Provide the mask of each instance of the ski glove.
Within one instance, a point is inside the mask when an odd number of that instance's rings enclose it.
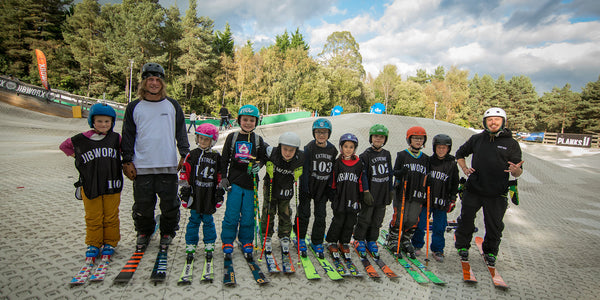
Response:
[[[217,187],[225,192],[229,192],[231,190],[231,186],[229,180],[226,178],[222,178]]]
[[[510,181],[509,182],[509,197],[512,203],[516,205],[519,205],[519,198],[518,193],[517,180],[512,180]]]
[[[224,189],[218,188],[215,193],[216,202],[217,202],[215,206],[216,208],[220,208],[222,206],[224,199],[224,193],[225,193]]]
[[[455,209],[456,199],[451,199],[448,204],[447,207],[447,213],[450,213]]]
[[[133,162],[127,162],[122,165],[124,175],[128,178],[133,181],[136,177],[137,175],[137,171]]]
[[[191,196],[191,187],[187,186],[185,186],[180,188],[178,196],[184,208],[187,208],[188,204],[189,197]]]
[[[374,199],[371,193],[367,191],[366,191],[364,192],[363,193],[363,203],[367,206],[373,206],[374,202]]]
[[[461,199],[462,200],[465,189],[466,179],[463,177],[461,177],[459,181],[458,192],[458,194]]]

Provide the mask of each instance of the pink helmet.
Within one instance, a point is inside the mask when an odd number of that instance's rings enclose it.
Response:
[[[202,124],[197,127],[195,134],[200,135],[211,138],[212,139],[211,146],[215,145],[218,139],[219,134],[218,130],[215,125],[208,123],[204,123]]]

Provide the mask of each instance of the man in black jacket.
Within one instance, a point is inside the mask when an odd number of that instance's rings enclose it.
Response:
[[[483,121],[484,131],[474,135],[457,150],[456,155],[458,165],[465,175],[469,176],[466,185],[466,189],[462,198],[461,217],[455,235],[456,239],[455,246],[463,260],[468,260],[468,252],[473,234],[476,213],[483,207],[484,220],[486,233],[482,247],[488,264],[492,266],[495,264],[504,225],[503,219],[508,203],[507,195],[509,184],[509,174],[516,178],[522,174],[522,153],[518,142],[512,138],[512,132],[506,128],[506,112],[500,108],[490,108],[484,114]],[[465,158],[473,153],[471,167],[467,166]]]

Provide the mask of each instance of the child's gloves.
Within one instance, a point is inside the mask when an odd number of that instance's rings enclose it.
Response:
[[[450,213],[455,209],[456,199],[450,199],[450,200],[447,206],[447,213]]]
[[[224,190],[222,191],[227,191],[227,192],[231,190],[231,186],[229,180],[226,178],[222,178],[217,187],[218,188]]]
[[[191,187],[187,186],[185,186],[180,188],[178,196],[184,208],[187,208],[188,204],[189,197],[191,196]]]
[[[127,162],[122,165],[124,175],[128,178],[133,181],[136,177],[137,175],[137,171],[134,164],[131,162]]]
[[[371,193],[367,191],[366,191],[364,192],[363,193],[363,203],[367,206],[373,206],[374,202],[374,199]]]
[[[223,203],[223,200],[222,200],[218,202],[217,203],[215,207],[217,208],[217,209],[221,207]]]

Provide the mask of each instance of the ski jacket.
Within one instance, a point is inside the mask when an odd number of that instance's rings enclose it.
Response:
[[[297,150],[294,156],[288,161],[285,160],[281,154],[280,146],[272,149],[269,159],[268,160],[273,163],[273,174],[272,189],[270,189],[270,175],[269,177],[268,171],[264,177],[266,188],[270,190],[271,195],[271,199],[290,200],[294,194],[294,185],[295,181],[294,174],[297,172],[301,172],[304,162],[304,154],[301,150]]]
[[[211,149],[206,151],[199,148],[196,148],[187,155],[184,161],[183,166],[188,179],[188,182],[191,188],[191,198],[188,202],[187,209],[193,209],[199,214],[214,214],[216,211],[216,204],[223,201],[224,192],[216,187],[221,179],[220,169],[221,159],[221,155],[215,150]]]
[[[110,130],[102,140],[92,140],[81,133],[70,138],[71,140],[75,156],[75,165],[80,174],[80,178],[83,186],[84,193],[88,199],[93,199],[103,195],[120,193],[122,189],[123,181],[120,150],[120,135]]]
[[[331,188],[336,191],[336,196],[332,201],[332,209],[334,212],[358,212],[360,209],[360,200],[363,190],[362,176],[363,168],[362,162],[356,154],[351,160],[344,160],[340,157],[335,160],[332,177],[333,179]]]
[[[491,197],[505,196],[508,190],[509,173],[504,171],[509,167],[508,161],[517,164],[522,160],[522,154],[521,149],[517,141],[512,138],[512,132],[506,128],[496,136],[491,135],[485,131],[471,136],[464,144],[460,146],[456,153],[456,159],[465,158],[472,154],[471,165],[475,172],[470,175],[465,186],[468,191],[482,196]]]
[[[415,156],[409,149],[405,149],[405,150],[398,152],[394,167],[394,174],[397,185],[396,195],[394,205],[399,207],[403,197],[404,181],[406,181],[406,190],[404,193],[405,201],[410,202],[415,201],[426,205],[426,178],[429,168],[429,156],[421,151]]]
[[[390,196],[393,185],[393,172],[391,155],[389,151],[383,149],[379,152],[370,147],[369,146],[360,156],[364,168],[363,173],[366,176],[363,179],[365,190],[369,190],[373,197],[375,206],[385,206]]]
[[[314,139],[304,147],[304,153],[305,157],[303,171],[300,181],[301,190],[306,193],[310,193],[312,199],[324,197],[326,189],[331,186],[332,181],[331,177],[333,170],[333,165],[337,155],[338,151],[335,146],[328,141],[325,147],[318,147]]]
[[[262,166],[266,160],[266,149],[268,144],[264,142],[263,138],[255,133],[246,134],[241,132],[230,133],[227,137],[223,149],[222,155],[221,174],[228,179],[231,184],[235,184],[245,189],[252,190],[254,187],[253,175],[248,174],[248,166],[250,162],[255,163],[260,163]],[[232,138],[236,137],[235,142]]]
[[[189,145],[184,114],[178,102],[168,97],[160,101],[136,100],[128,104],[125,113],[122,132],[122,150],[123,162],[134,162],[139,174],[149,174],[142,169],[155,169],[162,173],[176,173],[179,160],[177,156],[177,149],[181,157],[185,157],[189,151]]]
[[[458,192],[459,175],[455,157],[451,155],[446,155],[446,157],[440,161],[435,153],[430,159],[430,170],[428,178],[428,183],[431,192],[430,197],[431,204],[440,203],[447,203],[456,201],[456,196]]]

